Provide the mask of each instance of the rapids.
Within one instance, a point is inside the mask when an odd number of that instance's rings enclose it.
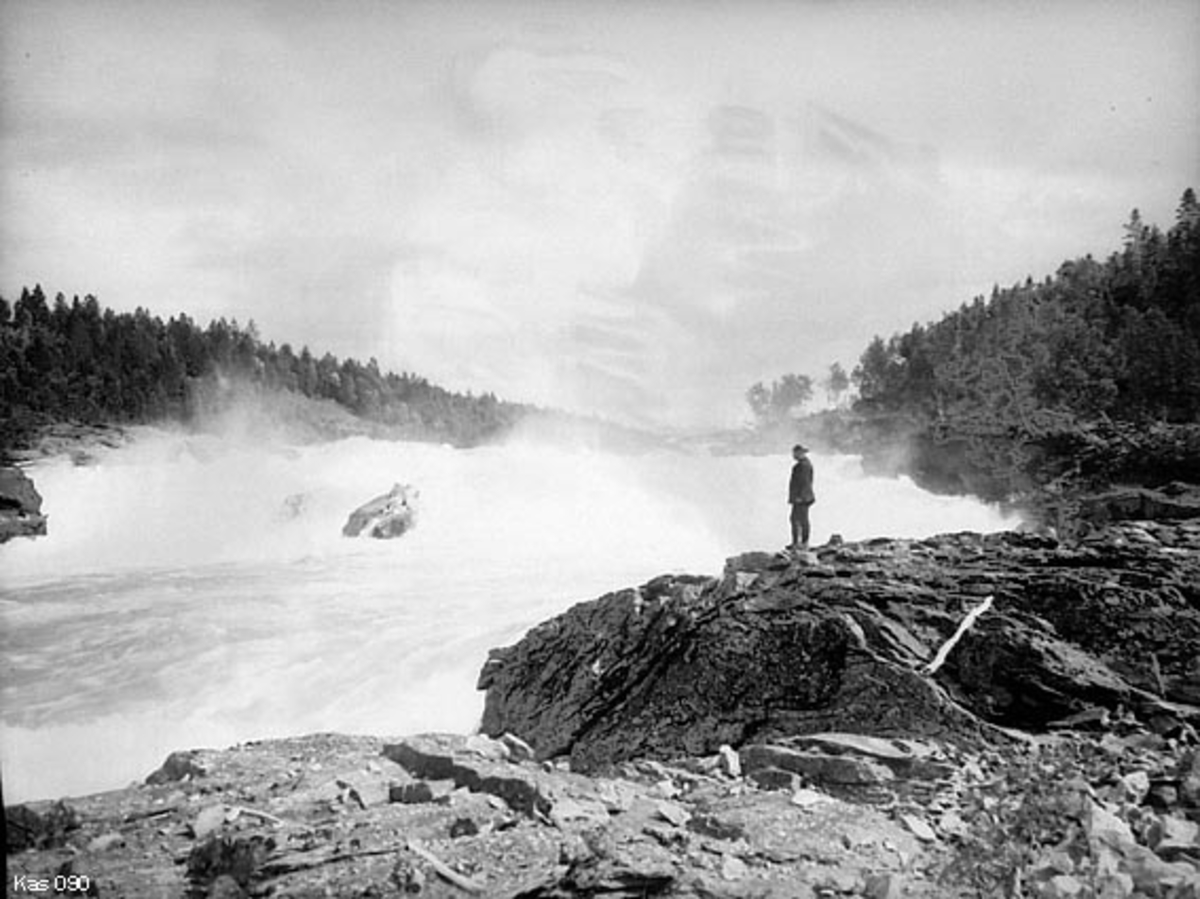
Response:
[[[725,557],[752,549],[780,549],[788,539],[786,492],[790,455],[719,457],[669,451],[626,456],[525,442],[467,450],[357,438],[297,447],[148,431],[128,446],[102,452],[95,465],[77,466],[58,458],[30,468],[49,516],[49,537],[0,545],[0,762],[6,803],[114,789],[146,775],[172,750],[323,731],[394,735],[430,730],[468,731],[476,725],[483,704],[474,682],[489,648],[513,642],[528,628],[574,603],[669,572],[719,573]],[[955,530],[991,531],[1012,525],[997,510],[969,499],[932,496],[904,480],[865,477],[855,457],[817,457],[813,539],[924,535]],[[422,493],[417,526],[399,540],[346,539],[340,533],[349,512],[397,482],[414,484]]]

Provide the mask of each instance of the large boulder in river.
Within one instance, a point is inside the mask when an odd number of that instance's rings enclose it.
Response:
[[[46,534],[46,517],[41,514],[42,498],[29,478],[18,468],[0,467],[0,543],[19,536],[38,536]]]
[[[486,696],[482,728],[487,735],[516,734],[545,758],[569,753],[573,766],[586,771],[638,756],[671,758],[826,731],[890,737],[928,737],[968,746],[1007,739],[1006,729],[1045,730],[1072,716],[1133,714],[1165,734],[1200,720],[1200,710],[1185,703],[1194,696],[1200,630],[1200,522],[1121,524],[1080,545],[1062,545],[1050,538],[1016,533],[946,535],[925,540],[880,540],[826,547],[796,558],[754,552],[729,560],[722,578],[668,576],[579,605],[532,630],[516,645],[492,652],[479,677]],[[937,665],[939,651],[988,596],[993,600]]]
[[[416,503],[420,492],[410,485],[396,483],[389,492],[366,503],[351,513],[343,529],[343,536],[354,537],[362,535],[383,539],[401,536],[415,525]]]

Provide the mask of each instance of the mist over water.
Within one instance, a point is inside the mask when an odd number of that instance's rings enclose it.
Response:
[[[513,642],[531,626],[583,600],[669,572],[718,573],[726,556],[753,549],[779,549],[788,539],[786,492],[790,456],[718,457],[667,452],[623,456],[524,441],[470,450],[358,439],[300,447],[151,432],[83,468],[58,459],[31,470],[49,515],[49,537],[0,546],[1,759],[7,802],[111,789],[145,776],[172,750],[329,730],[386,735],[437,729],[465,731],[475,727],[483,703],[474,683],[489,648]],[[1012,526],[998,511],[971,500],[931,496],[906,481],[865,477],[855,458],[816,456],[817,488],[813,539],[924,535],[963,529],[986,531]],[[345,539],[340,532],[349,512],[399,481],[421,490],[418,527],[399,540]]]

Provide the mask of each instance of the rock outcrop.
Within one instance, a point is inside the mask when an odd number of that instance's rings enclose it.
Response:
[[[1172,482],[1159,489],[1150,489],[1142,487],[1120,487],[1087,496],[1079,501],[1078,518],[1090,525],[1105,525],[1113,521],[1132,520],[1172,520],[1200,518],[1200,487],[1182,482]]]
[[[755,552],[730,559],[721,578],[668,576],[582,604],[535,628],[514,646],[493,651],[479,676],[486,698],[482,729],[493,737],[508,731],[529,742],[541,758],[569,755],[576,770],[593,771],[624,760],[708,754],[724,743],[735,747],[831,731],[882,737],[929,738],[971,749],[1011,739],[1006,729],[1045,731],[1077,716],[1134,716],[1167,735],[1200,723],[1200,708],[1193,706],[1200,680],[1200,520],[1174,523],[1124,523],[1079,544],[1064,545],[1049,537],[1018,533],[946,535],[925,540],[878,540],[826,547],[797,559]],[[993,604],[954,644],[934,673],[932,662],[966,616],[989,596]]]
[[[42,498],[31,481],[21,469],[13,467],[0,467],[0,544],[16,537],[27,536],[32,537],[46,534],[46,517],[41,513]]]
[[[366,503],[351,513],[343,529],[343,536],[355,537],[365,534],[373,538],[386,539],[401,536],[414,526],[416,518],[416,502],[420,494],[413,486],[396,483],[389,492]]]

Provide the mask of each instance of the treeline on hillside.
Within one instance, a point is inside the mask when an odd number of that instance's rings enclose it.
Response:
[[[963,464],[1009,479],[1009,489],[1025,475],[1044,482],[1048,471],[1067,472],[1069,455],[1095,451],[1099,443],[1126,443],[1125,457],[1137,456],[1136,444],[1148,434],[1195,432],[1200,419],[1200,204],[1191,188],[1184,193],[1173,225],[1166,233],[1143,222],[1136,209],[1125,227],[1124,247],[1101,262],[1089,256],[1064,263],[1052,277],[994,290],[989,300],[979,297],[934,323],[870,342],[852,376],[859,394],[855,410],[869,416],[900,419],[919,429],[929,461],[937,444],[957,443]]]
[[[859,391],[858,408],[865,411],[917,413],[930,420],[975,421],[995,427],[1017,426],[1030,431],[1063,415],[1133,421],[1195,422],[1200,419],[1200,205],[1192,188],[1183,193],[1175,225],[1165,233],[1143,222],[1135,209],[1127,226],[1124,248],[1101,263],[1089,256],[1064,263],[1052,278],[994,290],[989,301],[980,296],[938,322],[884,339],[875,337],[852,375]]]
[[[305,346],[298,354],[287,344],[262,343],[252,323],[247,328],[221,318],[203,328],[182,313],[165,322],[141,308],[130,314],[103,308],[93,295],[68,301],[61,292],[49,303],[39,286],[23,290],[14,304],[0,298],[0,451],[9,449],[41,425],[55,421],[128,424],[173,421],[187,422],[217,404],[228,381],[333,401],[355,415],[413,439],[438,439],[465,446],[483,441],[514,425],[531,407],[498,400],[493,394],[465,395],[445,390],[414,374],[381,373],[375,358],[364,364],[350,358],[340,361],[329,353],[317,358]]]

